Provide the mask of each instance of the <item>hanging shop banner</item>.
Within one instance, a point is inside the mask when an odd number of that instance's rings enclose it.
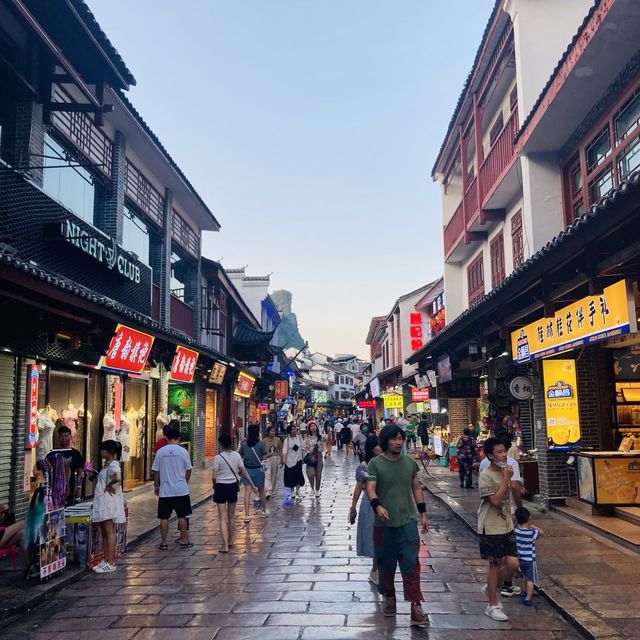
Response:
[[[234,391],[234,395],[246,398],[250,397],[255,381],[255,377],[249,374],[244,372],[239,372],[238,379]]]
[[[278,401],[283,400],[287,398],[289,394],[289,386],[287,380],[275,380],[275,400]]]
[[[312,390],[312,402],[318,404],[324,404],[328,403],[328,392],[325,390]]]
[[[640,497],[638,493],[638,483],[640,479],[640,460],[637,456],[630,459],[628,455],[619,457],[601,458],[594,458],[596,485],[596,497],[598,505],[640,505]]]
[[[362,409],[367,408],[374,408],[374,410],[377,406],[377,401],[375,400],[362,400],[357,403],[358,408]]]
[[[529,400],[533,395],[533,383],[527,376],[517,376],[510,382],[510,392],[513,397],[518,400]]]
[[[391,394],[389,395],[383,395],[383,401],[385,409],[403,409],[403,396],[398,394]]]
[[[440,411],[439,400],[437,399],[431,399],[430,402],[430,409],[431,413],[439,413]]]
[[[109,369],[122,372],[140,374],[144,369],[154,341],[154,337],[123,325],[118,324],[114,335],[111,341],[106,355],[101,357],[98,368]]]
[[[375,398],[380,397],[380,383],[378,378],[377,377],[373,379],[372,379],[370,383],[370,392],[372,397]]]
[[[412,312],[409,315],[410,326],[409,324],[410,336],[410,346],[412,353],[420,349],[424,346],[424,335],[422,323],[422,314],[419,312]]]
[[[296,414],[298,415],[303,413],[306,405],[306,400],[302,399],[297,401]]]
[[[549,449],[558,450],[569,450],[580,446],[580,431],[575,360],[544,360],[543,365],[543,374],[545,394],[545,405],[547,428],[547,434]]]
[[[227,365],[223,364],[219,362],[214,362],[209,378],[209,383],[218,385],[222,385],[227,369]]]
[[[511,333],[512,354],[515,364],[522,363],[575,349],[584,345],[608,339],[625,334],[637,332],[637,328],[632,289],[624,279],[604,289],[601,295],[588,296],[556,312],[554,317],[543,318]]]
[[[270,410],[269,407],[269,403],[258,403],[258,411],[260,415],[268,414]]]
[[[413,387],[411,389],[411,396],[412,402],[428,402],[430,399],[430,392],[429,388],[417,389]]]
[[[31,364],[28,368],[28,377],[27,416],[28,422],[27,437],[25,449],[30,449],[35,448],[38,436],[38,402],[39,380],[40,373],[38,364]]]
[[[66,534],[65,527],[64,508],[60,508],[46,513],[44,521],[39,530],[40,578],[44,579],[63,570],[66,566],[67,561],[66,552]]]
[[[179,345],[177,345],[175,354],[171,368],[170,377],[170,382],[188,383],[192,383],[198,358],[198,352]]]

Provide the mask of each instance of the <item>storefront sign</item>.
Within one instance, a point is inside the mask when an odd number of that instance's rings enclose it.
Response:
[[[414,352],[418,350],[424,346],[422,319],[422,314],[419,312],[413,312],[409,314],[410,316],[410,343],[411,351]]]
[[[510,392],[513,397],[518,400],[529,400],[533,395],[533,384],[531,380],[525,376],[518,376],[512,380],[510,384]]]
[[[580,431],[575,360],[544,360],[543,365],[543,372],[545,395],[545,407],[547,427],[547,434],[549,449],[558,450],[570,450],[580,445]]]
[[[373,379],[372,379],[370,383],[370,391],[372,398],[376,398],[380,396],[380,383],[378,378],[377,377]]]
[[[28,366],[28,381],[27,410],[28,427],[27,432],[27,438],[25,444],[25,449],[30,449],[35,448],[38,436],[38,411],[39,371],[39,367],[36,363]]]
[[[442,456],[444,455],[444,447],[442,437],[441,435],[433,435],[433,443],[434,451],[437,455]]]
[[[428,388],[418,389],[411,387],[411,398],[413,402],[428,402],[430,399],[430,391]]]
[[[624,279],[610,286],[605,288],[602,295],[589,296],[557,311],[553,318],[543,318],[511,333],[512,353],[515,363],[522,363],[571,350],[582,346],[621,335],[636,332],[637,326],[632,291]]]
[[[129,373],[140,374],[144,369],[154,341],[154,337],[118,323],[114,336],[111,341],[106,355],[101,357],[98,368],[107,369]]]
[[[269,413],[269,403],[258,403],[258,411],[260,415],[267,414]]]
[[[238,378],[234,391],[234,395],[246,398],[250,397],[255,381],[255,377],[249,374],[244,372],[240,372]]]
[[[276,380],[275,383],[275,400],[278,401],[286,399],[288,396],[288,381],[284,380]]]
[[[209,383],[218,385],[222,385],[227,370],[227,366],[219,362],[214,362],[209,378]]]
[[[367,408],[376,408],[377,406],[377,401],[375,400],[362,400],[357,403],[358,408],[362,409]]]
[[[382,396],[385,409],[403,409],[403,396],[401,395],[391,394]]]
[[[204,450],[205,458],[212,458],[215,454],[216,445],[217,407],[217,392],[212,389],[206,389],[205,396],[205,427]]]
[[[306,400],[302,399],[298,400],[295,414],[299,415],[303,413],[305,408],[306,402]]]
[[[597,505],[640,505],[640,458],[636,457],[630,459],[624,457],[612,458],[595,458],[594,463]]]
[[[176,351],[172,364],[170,374],[170,382],[192,383],[198,358],[198,352],[188,348],[178,345]]]
[[[429,382],[430,386],[435,388],[437,384],[437,379],[435,371],[431,370],[427,371],[427,375]]]
[[[328,403],[328,392],[324,390],[312,390],[312,402],[317,403],[324,404]]]
[[[68,219],[63,222],[63,238],[83,252],[108,268],[115,271],[127,279],[137,284],[141,282],[141,274],[140,267],[113,241],[109,242],[106,238],[104,240],[99,237],[90,234],[77,224]]]

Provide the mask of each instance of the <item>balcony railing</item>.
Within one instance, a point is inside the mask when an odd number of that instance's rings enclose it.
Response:
[[[466,190],[464,197],[464,206],[466,222],[467,226],[471,222],[479,207],[478,196],[477,180],[475,177]]]
[[[480,168],[480,185],[482,197],[486,197],[502,176],[503,172],[509,165],[514,156],[513,140],[518,130],[518,111],[516,107],[513,112]]]
[[[193,318],[193,308],[172,294],[171,296],[170,311],[170,322],[171,328],[182,332],[189,336],[193,336],[194,321]]]
[[[463,208],[463,203],[461,202],[444,230],[444,247],[445,259],[450,253],[464,235],[465,229],[465,224]]]

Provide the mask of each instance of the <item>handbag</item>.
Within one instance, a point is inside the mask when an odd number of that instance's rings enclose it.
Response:
[[[303,459],[303,463],[309,466],[315,467],[318,463],[318,448],[317,443],[310,452],[305,455]]]
[[[267,471],[267,462],[260,459],[260,458],[255,451],[255,450],[252,446],[251,449],[255,456],[261,467],[263,472],[266,473]]]
[[[237,475],[229,463],[226,459],[222,454],[219,454],[220,456],[225,462],[231,471],[236,480],[236,491],[239,492],[240,486],[240,481]]]

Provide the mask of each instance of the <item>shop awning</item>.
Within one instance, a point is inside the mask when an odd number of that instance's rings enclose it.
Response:
[[[234,343],[238,345],[268,345],[273,337],[275,330],[268,332],[257,330],[243,323],[239,323],[235,326],[232,339]]]

